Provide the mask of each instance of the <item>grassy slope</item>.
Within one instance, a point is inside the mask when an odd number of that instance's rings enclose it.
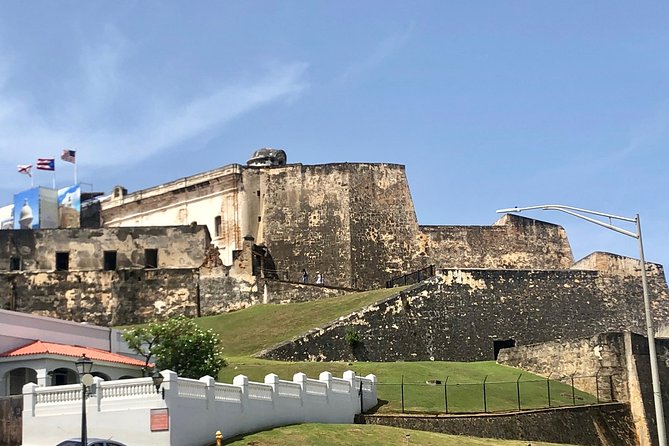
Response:
[[[376,290],[351,294],[339,297],[323,299],[316,301],[283,305],[256,305],[243,310],[209,317],[200,318],[197,323],[204,328],[211,328],[220,335],[225,354],[229,356],[243,356],[250,355],[284,340],[288,340],[313,328],[320,326],[337,318],[399,292],[402,288]]]
[[[375,374],[380,382],[378,388],[379,398],[390,402],[381,407],[381,411],[399,411],[401,407],[401,381],[405,383],[405,409],[441,411],[445,409],[443,386],[424,386],[427,380],[449,378],[449,411],[483,411],[482,382],[487,375],[488,411],[511,410],[517,407],[515,382],[521,372],[515,369],[498,365],[493,362],[463,363],[449,362],[397,362],[393,363],[341,362],[286,362],[257,359],[249,356],[257,351],[293,337],[396,293],[400,289],[394,288],[353,294],[311,302],[283,305],[257,305],[243,310],[199,319],[198,324],[205,328],[211,328],[220,335],[229,366],[221,371],[217,380],[224,382],[232,382],[232,378],[239,374],[247,375],[251,380],[262,382],[266,374],[275,373],[282,379],[290,380],[295,373],[303,372],[312,378],[317,378],[322,371],[329,371],[340,377],[345,370],[353,370],[360,375]],[[532,374],[524,373],[521,379],[521,399],[523,408],[547,406],[545,381],[531,381],[539,379]],[[563,405],[569,402],[571,394],[567,387],[559,383],[552,383],[552,405]],[[586,402],[588,397],[578,391],[578,402]],[[507,384],[494,384],[501,381]]]
[[[238,437],[223,443],[227,445],[281,446],[292,445],[317,446],[374,446],[397,445],[450,446],[527,446],[529,441],[515,441],[457,436],[435,433],[371,425],[345,425],[303,424],[272,429],[257,433]],[[549,446],[555,443],[531,442],[531,446]]]

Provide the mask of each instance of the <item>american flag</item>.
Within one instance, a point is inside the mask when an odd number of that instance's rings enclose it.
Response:
[[[77,151],[73,150],[64,149],[61,155],[61,160],[74,164],[76,159],[75,156],[76,156],[76,152]]]
[[[29,176],[31,176],[31,171],[32,165],[18,165],[17,168],[18,173],[25,174],[26,174]]]
[[[54,158],[38,158],[37,161],[36,165],[36,169],[41,170],[55,171],[55,162]]]

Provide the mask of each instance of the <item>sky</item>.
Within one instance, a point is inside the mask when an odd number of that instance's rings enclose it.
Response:
[[[57,187],[73,183],[74,167],[57,159],[64,148],[77,150],[77,173],[84,191],[110,192],[115,185],[123,185],[131,192],[233,163],[243,164],[261,146],[285,149],[290,163],[385,162],[405,165],[419,223],[433,225],[490,225],[498,218],[497,209],[518,206],[561,204],[631,217],[640,213],[647,260],[669,265],[667,178],[669,149],[669,3],[663,1],[411,1],[124,1],[42,1],[3,2],[0,17],[0,205],[12,203],[13,195],[30,187],[30,178],[17,172],[17,164],[35,164],[37,157],[55,157]],[[565,226],[576,259],[598,250],[639,257],[636,240],[556,211],[537,211],[520,214]],[[33,170],[35,184],[51,188],[52,174]]]

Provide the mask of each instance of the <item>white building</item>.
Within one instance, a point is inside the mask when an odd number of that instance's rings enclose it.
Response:
[[[15,395],[21,394],[23,385],[32,382],[40,386],[75,384],[79,382],[75,364],[76,360],[84,354],[96,363],[96,375],[104,380],[139,377],[144,364],[143,360],[137,359],[122,339],[120,331],[114,329],[31,315],[12,311],[0,310],[0,396]]]

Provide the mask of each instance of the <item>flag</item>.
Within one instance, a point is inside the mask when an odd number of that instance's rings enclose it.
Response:
[[[18,173],[25,174],[29,175],[27,176],[32,176],[31,173],[31,171],[32,165],[18,165],[17,167]]]
[[[55,171],[55,162],[54,158],[38,158],[37,161],[36,165],[36,169],[41,170]]]
[[[76,151],[72,150],[64,149],[61,155],[61,160],[74,164],[75,162]]]

